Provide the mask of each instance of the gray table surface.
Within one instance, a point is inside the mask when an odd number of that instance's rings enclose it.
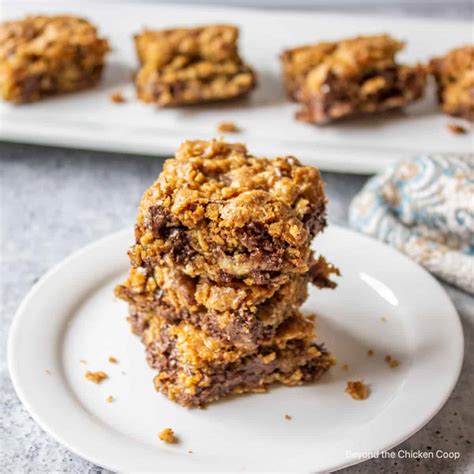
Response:
[[[81,459],[54,441],[37,426],[19,402],[9,378],[6,361],[6,344],[8,332],[15,310],[33,284],[43,273],[70,253],[96,239],[133,224],[138,201],[142,193],[162,168],[162,158],[112,155],[103,153],[0,143],[0,393],[0,471],[7,473],[77,473],[109,472]],[[463,370],[454,392],[442,410],[421,430],[395,449],[457,451],[461,455],[459,460],[375,459],[342,471],[372,473],[378,472],[403,473],[451,472],[462,473],[474,472],[474,397],[472,393],[474,385],[474,302],[471,296],[444,284],[462,319],[466,346]],[[339,7],[339,11],[461,19],[472,19],[472,1],[427,1],[373,3],[364,7],[358,2]],[[347,226],[347,206],[368,178],[364,176],[324,173],[329,199],[329,219],[331,223]],[[334,10],[334,4],[321,5],[318,1],[318,8]]]
[[[8,331],[14,313],[22,299],[36,280],[47,270],[70,253],[90,242],[117,230],[133,225],[138,201],[143,191],[161,170],[163,159],[138,156],[122,156],[104,153],[0,143],[0,170],[1,266],[0,375],[1,379],[0,420],[1,445],[0,454],[0,471],[7,473],[69,473],[106,472],[71,453],[53,440],[38,427],[20,403],[10,382],[6,362],[6,343]],[[371,460],[359,466],[348,468],[344,472],[474,472],[474,461],[472,448],[474,419],[473,396],[474,353],[473,338],[474,312],[473,298],[460,291],[445,285],[462,318],[466,343],[466,352],[463,371],[454,393],[439,414],[420,431],[398,447],[410,450],[429,450],[460,451],[461,457],[457,462],[438,460]],[[329,219],[331,223],[347,225],[347,211],[350,201],[368,178],[364,176],[324,173],[329,199]]]

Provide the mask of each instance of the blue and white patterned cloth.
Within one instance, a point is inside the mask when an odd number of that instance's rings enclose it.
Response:
[[[349,217],[351,226],[364,233],[377,238],[397,248],[440,278],[469,292],[474,294],[474,154],[468,155],[441,155],[421,156],[399,162],[382,173],[370,179],[360,193],[355,197],[350,206]]]

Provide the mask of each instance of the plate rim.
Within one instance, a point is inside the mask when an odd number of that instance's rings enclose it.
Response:
[[[87,453],[82,446],[72,445],[53,429],[49,426],[48,421],[32,407],[28,393],[15,366],[15,340],[20,329],[30,303],[53,276],[76,259],[109,241],[122,238],[127,235],[132,239],[132,232],[127,228],[106,235],[87,244],[71,253],[54,265],[46,272],[40,278],[31,288],[21,302],[16,311],[8,331],[7,352],[7,367],[16,394],[28,413],[39,426],[58,443],[80,457],[101,467],[115,471],[122,471],[119,466],[112,464]],[[449,399],[459,379],[463,365],[465,346],[463,327],[457,310],[448,294],[437,279],[421,266],[396,249],[372,237],[357,232],[349,228],[330,223],[329,228],[342,232],[355,235],[360,238],[366,239],[372,244],[393,251],[409,264],[414,265],[420,269],[445,297],[446,303],[450,306],[451,318],[458,336],[459,342],[457,353],[453,355],[453,365],[456,364],[455,370],[451,371],[451,381],[450,386],[445,388],[444,393],[431,413],[419,421],[413,429],[401,436],[385,447],[376,451],[387,451],[397,446],[415,434],[434,418]],[[355,465],[363,462],[367,459],[353,459],[329,467],[331,471]]]

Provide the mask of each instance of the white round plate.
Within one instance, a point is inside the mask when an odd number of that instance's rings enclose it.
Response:
[[[377,452],[393,447],[417,431],[435,415],[449,397],[459,375],[463,353],[462,328],[455,309],[440,285],[424,270],[394,250],[376,241],[333,225],[317,240],[315,247],[342,269],[342,276],[337,290],[312,290],[303,310],[317,314],[318,335],[339,361],[317,384],[293,388],[274,387],[268,393],[239,396],[211,405],[205,410],[187,410],[155,392],[152,382],[154,372],[148,368],[140,341],[130,333],[125,317],[127,306],[113,297],[113,287],[124,279],[127,269],[126,248],[133,238],[129,232],[113,234],[75,253],[41,279],[20,306],[11,328],[8,353],[10,373],[18,395],[32,416],[50,435],[77,454],[99,465],[117,471],[280,471],[317,472],[337,469],[358,462],[353,453]],[[347,380],[364,380],[370,387],[370,397],[363,401],[352,400],[344,391]],[[157,439],[157,433],[166,427],[172,427],[181,440],[177,445],[165,445]],[[86,370],[104,370],[110,377],[99,386],[83,378]],[[398,367],[391,369],[383,359],[387,354],[401,361]],[[108,363],[109,355],[118,358],[118,364]],[[108,395],[114,396],[115,402],[106,403]]]

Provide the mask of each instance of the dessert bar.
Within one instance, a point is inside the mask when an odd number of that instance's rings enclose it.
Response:
[[[430,64],[438,86],[438,100],[443,111],[447,114],[463,118],[474,123],[474,46],[470,45],[452,50],[445,55],[432,60]]]
[[[157,265],[172,267],[191,277],[207,276],[215,282],[224,283],[237,279],[248,285],[281,284],[288,280],[289,275],[308,272],[311,255],[309,244],[311,238],[325,227],[325,199],[322,179],[314,167],[302,166],[295,157],[280,157],[273,160],[251,156],[243,145],[212,141],[186,141],[179,149],[174,159],[166,161],[163,172],[142,198],[136,224],[136,243],[129,253],[133,266],[153,268]]]
[[[421,65],[410,66],[397,64],[395,54],[404,47],[404,43],[384,34],[373,36],[362,36],[337,42],[327,42],[290,49],[283,52],[281,57],[284,77],[287,93],[290,99],[301,103],[301,108],[297,113],[297,118],[303,121],[322,124],[353,115],[375,113],[402,107],[422,97],[426,82],[426,68]]]
[[[259,344],[268,343],[273,338],[277,327],[304,302],[307,296],[307,286],[310,279],[318,287],[332,288],[334,284],[330,278],[332,274],[337,274],[337,270],[321,257],[312,264],[312,271],[304,275],[298,274],[282,286],[249,286],[237,280],[227,284],[217,284],[206,278],[193,278],[179,272],[175,272],[156,267],[153,274],[147,274],[144,268],[131,268],[127,281],[116,288],[116,296],[128,302],[136,325],[146,324],[146,318],[153,312],[158,312],[171,323],[186,321],[204,330],[213,337],[232,344],[240,348],[256,348]]]
[[[158,314],[149,318],[141,333],[142,340],[145,346],[149,365],[159,371],[155,379],[156,389],[164,393],[171,399],[185,406],[197,407],[231,394],[263,391],[267,385],[276,382],[288,385],[295,385],[316,380],[333,364],[333,358],[321,347],[314,343],[314,326],[312,320],[302,317],[297,311],[280,325],[271,344],[252,350],[241,350],[223,343],[188,323],[170,324]]]
[[[134,37],[138,57],[141,64],[135,80],[138,97],[143,101],[154,103],[160,106],[174,106],[231,99],[245,95],[256,86],[256,77],[251,68],[243,62],[238,53],[237,43],[239,31],[236,27],[227,25],[210,25],[210,26],[191,28],[180,28],[157,31],[146,30]]]
[[[63,92],[73,92],[93,86],[99,81],[103,69],[105,56],[109,49],[107,40],[99,37],[95,27],[84,19],[71,16],[31,16],[21,20],[0,23],[0,94],[4,100],[19,103],[36,101],[46,96]]]

